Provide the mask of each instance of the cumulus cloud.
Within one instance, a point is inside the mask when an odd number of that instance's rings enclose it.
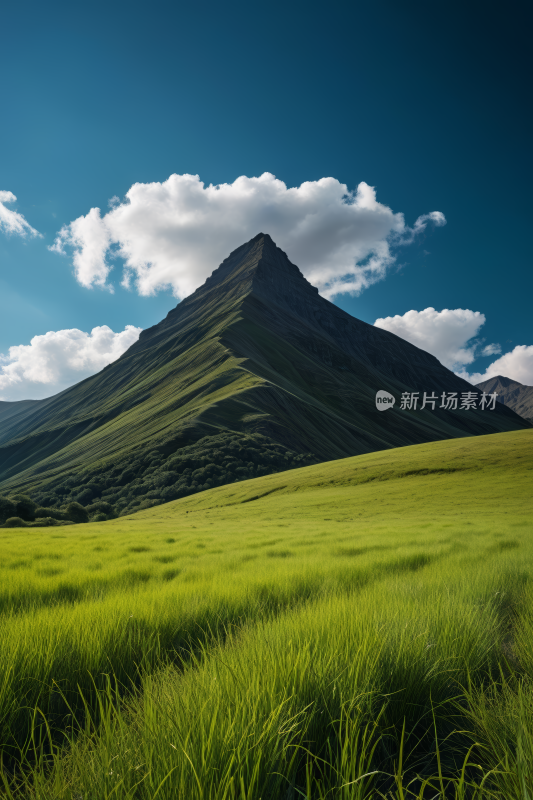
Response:
[[[479,344],[475,339],[486,320],[485,316],[480,312],[467,309],[444,309],[439,312],[430,306],[422,311],[411,310],[402,315],[377,319],[374,324],[403,338],[420,348],[434,354],[441,363],[450,369],[458,369],[473,362],[476,358]],[[497,352],[498,345],[487,345],[486,350],[492,348],[491,352]]]
[[[524,345],[518,345],[511,351],[503,355],[498,359],[491,363],[484,373],[477,372],[470,374],[464,370],[460,375],[475,385],[490,378],[500,375],[511,379],[528,386],[533,386],[533,345],[528,346]]]
[[[403,215],[378,202],[374,188],[363,182],[353,192],[334,178],[322,178],[291,189],[269,172],[257,177],[240,176],[232,184],[204,185],[198,175],[171,175],[164,183],[134,184],[121,202],[111,198],[109,211],[103,215],[97,207],[65,226],[57,235],[52,250],[61,253],[72,253],[76,278],[83,286],[111,288],[108,279],[116,255],[124,260],[123,285],[134,284],[141,295],[150,295],[169,287],[178,298],[185,297],[202,284],[216,266],[234,249],[261,231],[269,233],[276,242],[302,270],[306,276],[327,297],[346,292],[356,294],[383,277],[395,260],[395,248],[410,243],[430,225],[443,226],[446,221],[442,212],[431,212],[418,218],[412,228],[406,225]]]
[[[99,209],[93,208],[85,217],[81,217],[62,228],[53,244],[49,249],[55,252],[64,253],[63,246],[66,241],[73,247],[73,262],[77,280],[84,287],[89,288],[94,284],[113,291],[113,287],[106,283],[109,268],[106,262],[106,253],[111,243],[111,236],[101,218]]]
[[[482,349],[481,356],[490,356],[502,353],[501,352],[501,345],[494,343],[486,346]]]
[[[41,236],[41,234],[30,225],[26,220],[23,215],[5,206],[6,202],[10,204],[16,202],[16,197],[11,191],[0,191],[0,231],[10,235],[17,235],[22,237],[31,236]]]
[[[116,359],[138,339],[142,329],[128,324],[123,331],[115,333],[105,324],[92,329],[90,334],[77,329],[50,331],[45,334],[33,337],[29,345],[19,345],[10,347],[8,356],[0,356],[0,400],[39,399],[51,396],[73,384],[95,373]]]
[[[494,343],[483,346],[483,341],[478,335],[486,320],[485,315],[480,312],[467,309],[444,309],[439,312],[430,307],[420,312],[413,310],[408,311],[404,315],[377,319],[374,324],[403,338],[420,348],[436,356],[441,363],[469,382],[476,384],[495,376],[501,375],[510,378],[526,385],[533,385],[533,346],[520,345],[491,363],[484,373],[476,372],[470,373],[464,368],[478,358],[501,354],[501,345]]]

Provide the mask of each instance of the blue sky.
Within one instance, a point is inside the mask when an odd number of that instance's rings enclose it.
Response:
[[[342,258],[335,248],[343,209],[320,185],[313,213],[323,220],[334,219],[324,236],[325,250],[314,259],[308,225],[297,242],[283,222],[272,223],[290,257],[327,292],[329,263],[336,263],[336,280],[355,283],[342,264],[359,259],[359,294],[328,294],[350,314],[390,329],[431,350],[456,371],[480,376],[502,357],[496,368],[525,383],[533,383],[532,278],[530,237],[531,193],[531,117],[528,85],[530,12],[526,4],[379,2],[371,3],[171,3],[13,4],[4,10],[0,37],[0,67],[3,77],[0,191],[17,196],[3,207],[20,215],[40,236],[0,230],[0,399],[46,396],[96,370],[135,338],[135,330],[157,323],[177,302],[175,294],[198,282],[205,259],[214,258],[227,240],[206,248],[204,239],[216,239],[224,209],[212,221],[209,202],[182,261],[186,208],[162,274],[168,275],[174,262],[182,277],[171,286],[151,272],[141,295],[138,270],[130,270],[130,289],[121,286],[125,242],[138,235],[135,218],[118,223],[106,257],[113,294],[90,277],[88,289],[75,277],[73,227],[66,227],[62,254],[49,250],[59,231],[98,207],[105,218],[111,197],[128,214],[124,198],[134,184],[140,184],[138,212],[150,201],[144,184],[161,184],[160,196],[169,197],[169,175],[198,175],[206,187],[271,173],[289,189],[331,177],[353,194],[361,183],[374,187],[378,209],[362,210]],[[268,203],[270,184],[246,184],[253,189],[256,212],[242,226],[243,233],[261,219],[261,202]],[[157,219],[133,246],[132,264],[143,248],[159,248]],[[389,246],[372,279],[361,284],[361,268],[377,255],[373,243]],[[404,231],[369,233],[376,220],[385,220],[403,213]],[[277,189],[278,212],[290,220],[292,196]],[[229,208],[242,209],[236,188],[228,192]],[[446,226],[424,216],[436,210],[446,217]],[[86,265],[94,255],[94,241],[85,246]],[[278,218],[271,205],[264,214],[266,224]],[[47,335],[77,329],[80,335]]]

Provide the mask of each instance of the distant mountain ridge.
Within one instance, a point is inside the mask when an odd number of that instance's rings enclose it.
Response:
[[[496,376],[478,384],[476,387],[488,393],[497,392],[499,401],[514,411],[525,419],[533,423],[533,386],[528,386],[503,376]]]
[[[399,398],[402,392],[467,392],[474,388],[441,365],[436,358],[389,332],[360,321],[323,298],[267,234],[260,234],[231,253],[197,291],[178,304],[162,322],[142,332],[136,344],[101,372],[47,400],[0,405],[0,491],[22,488],[43,491],[76,480],[80,470],[88,482],[93,474],[106,475],[105,484],[121,466],[122,493],[129,484],[123,464],[136,463],[133,481],[142,481],[150,453],[164,460],[202,440],[204,451],[222,435],[260,438],[285,452],[292,466],[294,454],[307,454],[319,461],[432,440],[526,428],[529,424],[501,403],[494,411],[402,411],[397,406],[383,414],[375,408],[375,392],[382,388]],[[253,462],[240,459],[250,472],[241,477],[253,477]],[[157,499],[155,488],[146,495]]]

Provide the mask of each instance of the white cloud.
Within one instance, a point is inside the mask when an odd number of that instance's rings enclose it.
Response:
[[[122,332],[114,333],[107,325],[96,327],[89,333],[76,329],[50,331],[43,335],[34,336],[29,345],[19,345],[10,347],[8,356],[0,356],[0,400],[41,399],[50,396],[95,373],[116,359],[138,339],[142,329],[128,324]]]
[[[499,354],[501,353],[501,345],[494,343],[486,346],[482,349],[481,355],[485,357],[488,356]]]
[[[476,358],[477,341],[472,341],[478,334],[485,321],[485,314],[467,309],[444,309],[439,312],[430,306],[421,312],[411,310],[402,315],[377,319],[374,324],[403,338],[420,348],[435,355],[447,368],[456,369],[473,362]],[[488,345],[485,349],[500,347],[497,345]]]
[[[518,345],[511,351],[503,355],[489,366],[484,373],[475,373],[469,374],[464,371],[460,375],[472,383],[477,384],[490,378],[500,375],[509,378],[525,385],[533,386],[533,345],[528,346],[524,345]]]
[[[472,383],[477,384],[492,377],[500,375],[510,378],[526,385],[533,385],[533,346],[518,345],[512,351],[503,355],[489,366],[484,373],[475,372],[471,374],[464,368],[481,356],[485,357],[500,354],[501,345],[494,343],[482,347],[483,340],[478,338],[479,331],[486,321],[485,315],[480,312],[463,309],[444,309],[439,312],[430,307],[420,312],[413,310],[408,311],[404,315],[377,319],[374,324],[403,338],[420,348],[434,355],[448,368],[456,370],[456,374]]]
[[[432,212],[419,217],[411,229],[405,223],[404,216],[377,201],[374,188],[362,182],[354,193],[334,178],[324,178],[289,188],[269,172],[255,178],[239,177],[231,184],[205,186],[196,175],[172,175],[163,183],[133,184],[122,203],[111,198],[111,208],[103,217],[98,207],[67,225],[59,233],[52,248],[57,252],[72,251],[76,277],[83,286],[109,287],[108,278],[116,254],[125,261],[124,284],[134,283],[142,296],[170,287],[177,298],[185,297],[202,284],[216,266],[234,249],[261,231],[268,233],[321,292],[328,297],[344,292],[357,293],[383,277],[395,258],[392,247],[409,243],[431,223],[441,227],[446,221],[442,212]]]
[[[106,283],[109,268],[106,262],[106,253],[111,243],[110,234],[100,217],[100,210],[94,207],[85,217],[81,217],[61,229],[54,243],[49,249],[59,253],[64,253],[63,246],[66,241],[74,248],[73,261],[76,278],[83,287],[90,288],[93,284],[113,291],[113,287]]]
[[[0,231],[10,235],[16,235],[24,237],[28,236],[42,236],[39,232],[32,227],[25,219],[23,215],[11,209],[6,208],[5,203],[16,203],[16,197],[11,191],[0,191]]]
[[[446,225],[446,220],[444,214],[438,211],[435,211],[418,217],[413,227],[409,232],[408,236],[405,239],[404,243],[410,243],[414,240],[415,236],[422,233],[426,228],[428,223],[432,222],[435,226],[440,227]],[[424,254],[429,255],[428,251],[424,251]]]

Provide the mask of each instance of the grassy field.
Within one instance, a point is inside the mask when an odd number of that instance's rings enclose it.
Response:
[[[7,796],[69,800],[112,798],[219,800],[358,798],[530,798],[533,792],[533,430],[417,445],[330,462],[217,488],[118,520],[64,528],[1,529],[0,634],[1,639],[0,716],[4,791]]]

